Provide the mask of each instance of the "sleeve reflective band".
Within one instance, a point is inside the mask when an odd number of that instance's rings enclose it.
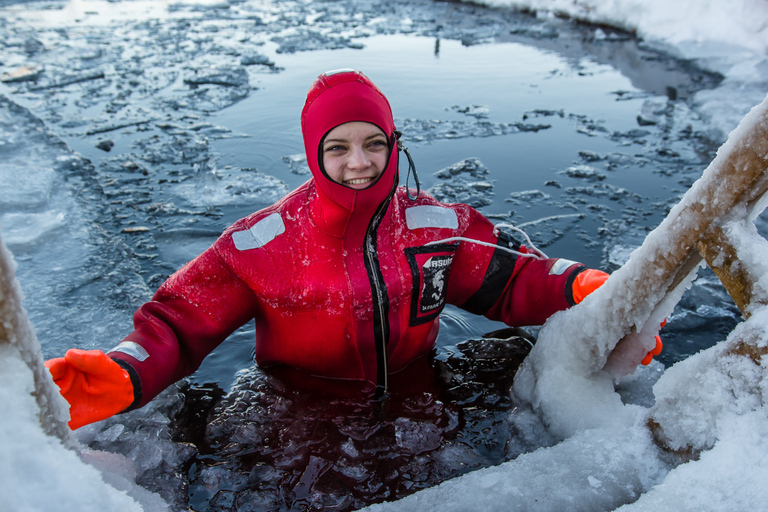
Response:
[[[140,345],[134,342],[130,341],[123,341],[117,346],[108,352],[118,352],[123,353],[141,362],[145,361],[149,356],[148,352]]]
[[[559,258],[554,263],[550,269],[549,275],[561,275],[571,266],[579,263],[567,259]]]

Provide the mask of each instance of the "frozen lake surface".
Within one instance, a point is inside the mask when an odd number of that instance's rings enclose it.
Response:
[[[275,201],[308,178],[298,120],[306,89],[322,71],[349,66],[366,72],[391,99],[397,124],[416,162],[422,186],[441,200],[470,203],[496,222],[516,223],[546,252],[610,271],[618,268],[707,166],[724,137],[692,103],[693,94],[717,87],[723,77],[669,56],[618,30],[464,4],[421,1],[270,2],[253,0],[222,2],[0,2],[0,159],[0,223],[3,239],[16,258],[27,309],[46,357],[60,356],[68,347],[110,349],[129,331],[131,314],[169,274],[207,247],[233,221]],[[381,410],[357,398],[342,400],[297,392],[253,367],[253,326],[244,326],[214,352],[195,375],[144,409],[79,430],[79,439],[95,449],[124,453],[137,464],[138,482],[159,493],[174,507],[191,506],[196,510],[277,510],[283,508],[345,510],[400,497],[473,469],[496,464],[554,442],[532,413],[509,399],[517,345],[468,342],[502,326],[454,309],[444,312],[435,357],[422,387]],[[669,319],[661,362],[668,366],[725,338],[739,320],[738,311],[712,273],[703,272]],[[654,364],[639,378],[646,390],[664,368]],[[648,400],[642,391],[633,400]]]

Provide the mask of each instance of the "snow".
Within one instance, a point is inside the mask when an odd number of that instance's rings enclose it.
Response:
[[[514,7],[533,11],[538,17],[564,16],[596,24],[616,27],[635,33],[650,45],[664,48],[685,59],[690,59],[705,68],[723,75],[725,79],[717,89],[698,93],[694,101],[704,115],[709,115],[723,134],[729,134],[751,107],[763,100],[768,80],[768,3],[763,0],[680,0],[673,2],[662,0],[479,0],[478,3],[494,6]],[[595,38],[605,37],[604,30],[595,28]]]
[[[613,375],[597,370],[609,360],[610,344],[621,335],[614,318],[596,315],[599,321],[588,324],[572,320],[566,313],[555,316],[542,330],[537,347],[516,381],[516,393],[530,403],[560,442],[498,466],[476,471],[396,502],[369,507],[369,511],[494,510],[760,510],[768,499],[768,426],[766,362],[738,354],[739,340],[752,339],[756,347],[765,347],[768,313],[755,309],[749,320],[741,324],[727,340],[664,371],[657,362],[623,379],[616,393],[615,380],[627,371],[628,356],[618,358]],[[0,501],[7,510],[160,511],[168,508],[160,498],[135,484],[136,467],[124,456],[67,447],[68,441],[51,434],[63,419],[59,413],[41,424],[41,397],[51,390],[52,382],[42,382],[41,351],[17,298],[1,295],[5,316],[0,330],[10,341],[0,340],[0,446]],[[768,80],[768,2],[761,0],[683,0],[673,3],[660,0],[485,0],[488,5],[526,7],[541,16],[562,15],[633,30],[650,44],[667,47],[726,77],[717,89],[698,93],[695,100],[725,134],[733,130],[749,108],[763,100]],[[22,179],[9,162],[2,177],[6,193],[0,192],[0,206],[54,206],[39,213],[3,215],[1,235],[19,249],[49,239],[70,225],[66,214],[74,209],[60,205],[54,194],[56,154],[42,154],[22,167],[36,179]],[[649,302],[631,318],[646,341],[674,305],[670,301],[654,309]],[[660,451],[647,424],[652,418],[668,447],[695,454],[699,458],[678,466],[676,457]],[[634,253],[623,273],[641,277],[641,254]],[[750,260],[765,262],[768,250],[761,242],[751,247]],[[529,422],[534,412],[522,407],[510,421]],[[123,434],[120,424],[97,434],[115,438]],[[402,439],[412,434],[406,419],[400,425]],[[577,338],[594,338],[591,344],[567,343]],[[620,301],[621,291],[608,289],[612,301]],[[247,194],[259,184],[237,184]],[[586,307],[603,311],[597,298]],[[649,237],[663,251],[665,239]],[[2,245],[0,260],[11,258]],[[691,201],[705,201],[694,191]],[[190,197],[199,197],[199,190],[190,190]],[[62,403],[46,405],[61,411]],[[753,129],[747,122],[740,131]]]
[[[0,242],[0,267],[4,271],[0,282],[0,350],[0,416],[4,419],[0,424],[0,445],[3,455],[3,462],[0,466],[0,494],[4,510],[25,511],[77,510],[85,512],[91,511],[122,510],[129,512],[144,510],[140,504],[123,491],[135,488],[140,494],[149,495],[134,486],[119,490],[105,483],[105,479],[118,480],[125,469],[118,467],[133,464],[127,459],[118,460],[111,454],[113,461],[97,468],[84,462],[71,446],[74,442],[67,431],[60,428],[68,418],[66,404],[57,392],[49,374],[43,368],[40,347],[20,302],[21,293],[15,279],[13,261],[4,244]],[[53,435],[54,430],[60,432],[59,436]],[[158,503],[150,499],[144,503]]]

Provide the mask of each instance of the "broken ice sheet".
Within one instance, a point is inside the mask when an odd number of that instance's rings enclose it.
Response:
[[[287,164],[293,174],[302,175],[307,175],[311,172],[306,161],[306,157],[304,153],[300,153],[302,154],[297,154],[285,156],[282,157],[283,162]]]
[[[518,205],[526,203],[535,203],[540,204],[545,201],[549,201],[552,197],[548,194],[536,189],[532,190],[528,190],[515,192],[511,193],[505,201]]]
[[[572,178],[581,179],[588,181],[600,181],[606,178],[605,174],[595,167],[587,165],[576,165],[559,172],[561,174],[568,176]]]
[[[564,192],[570,195],[579,195],[593,197],[605,197],[611,200],[618,201],[622,201],[629,200],[638,203],[643,203],[643,197],[622,187],[617,186],[605,183],[598,183],[598,184],[587,186],[567,187]]]
[[[53,209],[44,212],[34,213],[9,213],[0,215],[0,225],[3,231],[3,240],[12,250],[17,251],[23,246],[34,244],[38,240],[44,244],[46,240],[51,241],[51,233],[65,226],[65,212]]]
[[[183,80],[183,82],[193,87],[206,84],[230,87],[241,87],[249,85],[248,75],[245,69],[241,67],[232,67],[222,66],[222,67],[210,69],[197,69],[187,75]]]
[[[0,81],[4,83],[12,83],[28,81],[35,81],[43,72],[45,68],[32,65],[27,66],[26,65],[0,75]]]
[[[302,51],[319,50],[323,49],[328,50],[348,48],[357,49],[363,48],[362,44],[351,40],[350,38],[340,36],[333,34],[329,35],[307,28],[303,27],[295,29],[294,33],[273,37],[271,40],[279,45],[276,53],[294,53]]]
[[[448,139],[456,139],[472,137],[485,137],[506,135],[515,133],[534,132],[550,128],[549,124],[534,124],[518,122],[512,123],[498,123],[485,120],[468,121],[448,120],[400,119],[395,122],[403,134],[404,140],[418,142]]]
[[[257,171],[231,168],[229,169],[207,169],[194,178],[177,185],[173,188],[173,192],[180,197],[184,198],[188,204],[198,207],[219,206],[224,205],[273,204],[289,192],[285,183],[274,177]]]
[[[466,106],[452,105],[448,110],[454,111],[479,119],[484,119],[488,117],[490,113],[490,107],[483,105],[472,105]]]
[[[493,203],[493,182],[487,179],[488,170],[478,158],[467,158],[437,172],[434,175],[442,180],[428,190],[438,201],[453,203],[462,203],[479,208]]]

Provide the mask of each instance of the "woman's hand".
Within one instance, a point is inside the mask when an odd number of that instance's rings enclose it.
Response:
[[[133,386],[129,374],[117,363],[99,350],[88,351],[76,349],[69,349],[63,358],[57,358],[46,361],[45,365],[49,370],[62,395],[70,405],[70,418],[69,427],[74,430],[88,424],[105,419],[124,410],[134,402]]]
[[[628,334],[619,341],[609,357],[605,367],[616,379],[633,373],[637,364],[649,365],[653,357],[661,353],[663,346],[660,336],[654,335],[653,345],[648,340],[648,336],[641,336],[637,331]],[[597,269],[586,269],[577,275],[572,286],[572,292],[574,300],[577,304],[604,284],[610,275]],[[664,327],[667,320],[663,320],[660,327]]]

